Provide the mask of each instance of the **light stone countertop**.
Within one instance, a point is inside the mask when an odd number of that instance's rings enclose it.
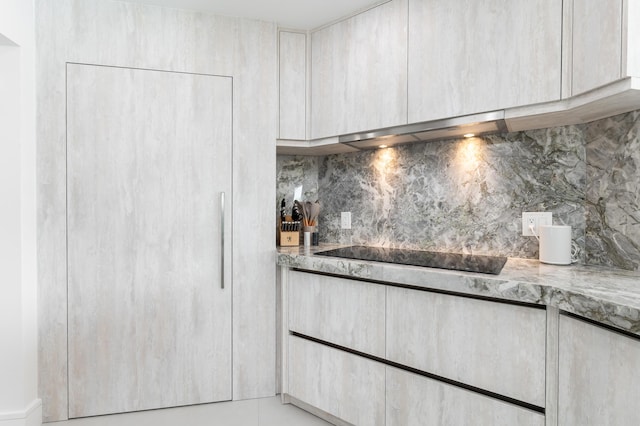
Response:
[[[386,282],[458,293],[551,306],[640,336],[640,273],[601,267],[576,265],[566,266],[547,265],[531,259],[509,258],[500,275],[495,275],[400,265],[312,255],[316,252],[346,246],[326,244],[308,249],[301,247],[278,247],[277,263],[281,266]]]

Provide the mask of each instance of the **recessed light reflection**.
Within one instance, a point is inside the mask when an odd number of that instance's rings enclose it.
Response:
[[[465,138],[470,138],[475,137],[475,134],[473,133],[467,133],[462,136]]]
[[[384,145],[379,145],[379,148],[383,149],[388,147],[389,146],[382,144]]]

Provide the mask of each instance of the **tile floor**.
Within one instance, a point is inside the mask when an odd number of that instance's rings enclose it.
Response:
[[[282,405],[279,397],[242,401],[226,402],[130,413],[95,417],[50,423],[51,426],[325,426],[331,424],[290,404]]]

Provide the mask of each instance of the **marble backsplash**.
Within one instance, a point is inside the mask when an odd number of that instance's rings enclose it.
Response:
[[[630,113],[621,115],[591,123],[584,128],[584,136],[587,154],[586,217],[586,264],[609,266],[631,270],[640,270],[640,110]]]
[[[305,201],[319,199],[322,204],[319,230],[322,242],[349,243],[530,258],[538,258],[538,244],[535,237],[521,237],[521,212],[526,211],[552,211],[554,224],[571,225],[577,260],[582,263],[638,270],[640,264],[640,112],[633,112],[583,125],[569,126],[451,141],[433,141],[386,149],[318,157],[278,156],[277,200],[287,197],[289,207],[295,185],[303,184]],[[352,211],[352,230],[340,230],[341,211]]]

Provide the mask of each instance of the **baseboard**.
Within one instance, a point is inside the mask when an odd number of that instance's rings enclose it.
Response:
[[[287,399],[289,403],[322,419],[334,425],[339,426],[355,426],[349,423],[322,410],[302,401],[287,394],[283,397]]]
[[[42,426],[42,402],[40,399],[36,399],[22,411],[0,413],[0,426]]]

